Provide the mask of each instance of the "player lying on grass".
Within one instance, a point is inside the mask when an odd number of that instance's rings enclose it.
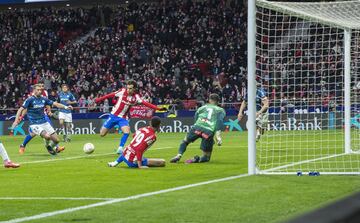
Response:
[[[109,130],[113,128],[114,126],[118,125],[123,133],[117,151],[118,154],[121,154],[124,146],[130,133],[130,128],[128,119],[129,119],[128,115],[131,107],[137,104],[142,104],[152,109],[157,110],[167,110],[162,108],[158,108],[157,106],[147,102],[142,99],[139,94],[135,93],[137,85],[134,80],[128,80],[126,88],[122,88],[117,91],[96,99],[95,98],[95,102],[98,103],[108,98],[118,97],[118,99],[109,116],[109,117],[103,125],[100,131],[100,136],[103,137],[107,134]]]
[[[34,134],[30,128],[29,127],[29,131],[28,135],[26,135],[23,142],[19,147],[19,153],[24,155],[27,144],[36,136],[35,132]],[[53,126],[51,121],[50,118],[55,116],[51,113],[51,106],[47,105],[44,110],[45,120],[52,126]],[[48,94],[46,90],[44,89],[44,85],[41,81],[37,84],[42,88],[42,93],[41,95],[46,98],[48,98]],[[20,121],[19,121],[20,123],[22,119],[26,114],[25,110],[23,110],[20,116]],[[45,140],[44,138],[45,144],[46,146],[50,143],[49,140]],[[33,96],[33,92],[32,94],[29,96]]]
[[[263,135],[264,134],[268,121],[269,114],[268,116],[269,101],[265,90],[260,85],[258,81],[257,83],[256,98],[256,127],[257,131],[256,136],[256,141],[259,141],[262,134]],[[244,111],[247,105],[247,93],[243,99],[238,115],[238,120],[240,121],[243,117]]]
[[[7,168],[16,168],[20,167],[20,164],[14,163],[11,161],[7,153],[5,148],[1,142],[0,143],[0,155],[2,158],[4,163],[4,167]]]
[[[209,162],[211,157],[214,141],[214,136],[216,136],[217,144],[220,146],[222,142],[221,135],[221,131],[223,128],[223,124],[224,118],[226,114],[224,109],[218,106],[220,99],[219,95],[215,94],[211,94],[209,98],[209,103],[201,107],[196,111],[195,118],[195,124],[190,130],[181,144],[179,148],[178,153],[175,157],[170,160],[171,163],[178,163],[185,152],[188,145],[193,142],[202,137],[201,146],[200,146],[203,152],[203,157],[196,156],[192,159],[186,161],[186,163],[196,163]]]
[[[151,120],[150,126],[144,127],[136,131],[130,144],[125,148],[123,152],[116,161],[108,163],[108,167],[116,167],[119,163],[124,162],[129,166],[127,167],[136,168],[160,167],[165,167],[165,160],[163,159],[144,158],[143,156],[144,152],[152,146],[156,140],[156,132],[159,131],[161,121],[159,117],[153,117]]]
[[[21,120],[21,116],[26,113],[29,120],[30,130],[35,134],[40,136],[46,140],[48,140],[51,142],[45,147],[51,155],[55,155],[65,149],[64,147],[57,147],[58,142],[59,144],[59,139],[53,127],[46,120],[44,112],[44,108],[47,106],[54,106],[58,108],[67,109],[72,109],[72,106],[65,106],[59,103],[50,100],[42,96],[42,87],[39,85],[35,85],[33,89],[33,96],[28,97],[24,102],[17,112],[15,120],[13,124],[12,123],[12,128],[14,128],[18,125]]]

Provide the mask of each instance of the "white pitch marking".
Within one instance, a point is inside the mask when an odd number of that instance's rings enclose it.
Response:
[[[15,223],[28,221],[40,219],[54,216],[64,214],[96,207],[104,206],[116,203],[125,202],[125,201],[134,200],[141,198],[148,197],[156,195],[161,194],[177,191],[186,189],[200,186],[214,183],[227,181],[241,178],[251,176],[247,174],[238,175],[229,177],[206,181],[193,184],[186,185],[172,188],[162,190],[146,193],[135,195],[123,198],[114,199],[112,200],[95,203],[93,204],[80,206],[51,212],[48,212],[36,215],[25,217],[13,219],[6,221],[1,223]]]
[[[104,201],[109,200],[113,200],[117,198],[100,198],[82,197],[0,197],[0,200],[102,200]]]
[[[337,154],[324,157],[321,157],[308,160],[300,161],[299,162],[291,163],[286,165],[280,166],[273,168],[262,171],[259,172],[262,174],[267,174],[269,172],[275,171],[289,167],[290,167],[303,164],[312,162],[327,159],[329,159],[345,155],[349,155],[345,153],[342,154]]]
[[[102,156],[113,155],[117,155],[114,153],[104,153],[102,154],[86,155],[70,157],[61,158],[57,159],[54,157],[53,159],[41,160],[33,161],[23,162],[20,164],[29,164],[42,163],[51,162],[67,160],[71,160],[84,158],[95,157]],[[163,147],[159,148],[149,149],[150,150],[160,150],[172,148],[174,147]]]

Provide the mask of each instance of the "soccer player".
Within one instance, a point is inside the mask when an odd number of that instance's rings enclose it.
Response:
[[[71,136],[72,120],[72,115],[71,110],[64,109],[60,109],[59,114],[59,122],[60,126],[63,130],[63,136],[64,142],[69,142],[71,141],[70,134]],[[60,103],[66,106],[71,105],[73,105],[77,103],[75,98],[71,92],[69,92],[69,88],[67,84],[63,84],[62,87],[62,91],[59,93],[58,98]]]
[[[224,109],[218,106],[220,99],[219,94],[211,94],[209,97],[209,103],[201,107],[196,111],[195,118],[195,123],[188,133],[183,141],[179,146],[178,153],[175,157],[170,160],[171,163],[178,163],[185,152],[188,145],[193,142],[200,138],[202,138],[201,146],[200,147],[204,154],[200,157],[196,156],[192,159],[186,161],[186,163],[196,163],[209,162],[211,157],[214,141],[214,135],[216,138],[218,146],[222,145],[221,132],[223,128],[223,124],[224,118],[226,114]]]
[[[30,128],[29,127],[29,131],[28,135],[26,135],[23,142],[19,147],[19,152],[20,154],[24,154],[26,147],[26,146],[36,135],[36,134],[32,132]],[[50,123],[52,125],[51,121],[49,117],[50,116],[52,115],[50,106],[46,106],[46,107],[44,110],[45,117],[46,121]],[[38,84],[42,89],[42,96],[46,98],[48,98],[48,92],[45,90],[43,82],[39,82]],[[26,114],[24,110],[20,116],[20,122]],[[29,95],[31,96],[34,94],[32,93]],[[46,143],[48,143],[47,141]]]
[[[4,167],[7,168],[16,168],[20,167],[20,164],[14,163],[11,161],[9,157],[3,144],[0,141],[0,155],[2,158],[4,163]]]
[[[256,141],[259,141],[262,134],[263,135],[264,134],[268,120],[268,115],[269,101],[265,90],[260,86],[259,87],[259,82],[257,82],[256,101],[256,126],[257,131],[256,136]],[[238,115],[238,119],[239,121],[243,118],[243,114],[245,109],[247,105],[247,93],[243,99]]]
[[[46,140],[50,140],[50,143],[46,147],[48,151],[51,155],[55,155],[65,149],[64,147],[57,147],[59,139],[53,127],[46,120],[44,112],[44,108],[47,106],[54,106],[58,108],[65,109],[72,109],[72,106],[65,106],[59,103],[50,100],[42,96],[42,87],[39,85],[35,85],[33,89],[33,96],[28,97],[23,104],[17,112],[15,120],[12,126],[13,128],[18,125],[21,120],[21,116],[26,112],[30,123],[30,130],[35,134],[40,136]]]
[[[142,104],[148,107],[153,109],[163,111],[167,109],[159,108],[157,106],[147,102],[142,99],[139,94],[135,93],[137,85],[134,80],[128,80],[126,88],[122,88],[117,91],[96,99],[95,98],[95,103],[98,103],[108,98],[118,97],[118,99],[109,116],[109,117],[103,125],[100,131],[100,136],[104,138],[110,129],[117,125],[122,129],[123,135],[121,138],[117,152],[119,154],[121,154],[124,146],[130,133],[130,128],[128,119],[128,115],[131,107],[137,104]]]
[[[129,166],[127,167],[136,168],[160,167],[165,167],[165,159],[149,159],[143,157],[144,152],[152,146],[156,140],[156,132],[159,131],[161,121],[159,117],[153,117],[151,120],[150,126],[144,127],[136,131],[130,144],[125,148],[123,152],[116,161],[108,163],[108,167],[115,167],[122,162],[124,162]]]

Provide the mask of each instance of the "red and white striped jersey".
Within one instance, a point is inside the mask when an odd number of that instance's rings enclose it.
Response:
[[[116,103],[111,112],[113,115],[123,118],[128,119],[128,116],[131,106],[138,104],[141,104],[143,101],[140,96],[139,94],[129,95],[126,88],[121,88],[120,90],[115,93],[115,97],[119,98],[118,99]]]
[[[130,144],[125,148],[123,152],[123,156],[129,161],[131,162],[135,162],[138,160],[142,160],[143,153],[149,148],[150,148],[152,144],[156,141],[156,136],[155,131],[152,127],[148,126],[140,129],[136,131]]]

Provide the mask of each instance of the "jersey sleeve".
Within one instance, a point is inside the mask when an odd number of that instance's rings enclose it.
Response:
[[[115,97],[119,97],[124,93],[125,89],[126,88],[122,88],[116,92],[115,93]]]
[[[70,101],[73,101],[71,102],[75,101],[76,101],[76,100],[73,94],[70,94]]]
[[[142,104],[143,103],[143,99],[141,98],[139,94],[135,94],[136,103],[138,104]]]
[[[27,109],[33,100],[32,97],[27,98],[24,102],[23,101],[22,107],[26,109]]]
[[[220,109],[222,110],[218,113],[217,118],[216,127],[216,131],[221,130],[221,131],[224,130],[224,119],[226,115],[226,113],[224,109]]]
[[[52,106],[54,102],[46,98],[44,98],[45,100],[45,105],[47,105]]]

